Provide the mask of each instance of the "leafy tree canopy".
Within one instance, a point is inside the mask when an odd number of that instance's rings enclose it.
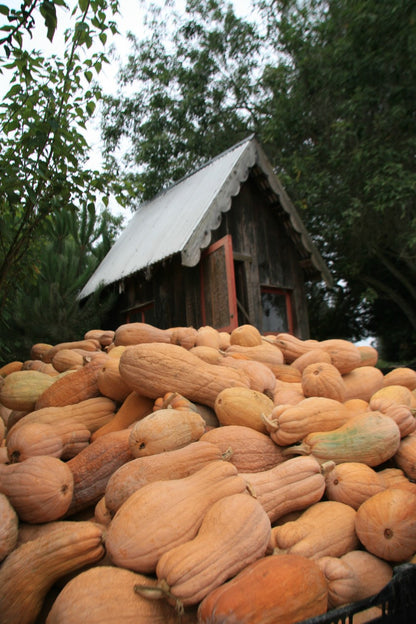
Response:
[[[120,95],[106,99],[103,127],[109,169],[125,175],[125,189],[144,199],[255,130],[277,171],[333,273],[338,287],[331,293],[323,293],[319,285],[311,289],[311,327],[319,327],[323,337],[339,329],[338,335],[354,339],[374,332],[390,358],[393,354],[387,345],[392,343],[395,357],[414,358],[416,338],[416,221],[415,116],[416,64],[416,9],[412,0],[394,0],[387,5],[377,0],[254,0],[257,22],[237,17],[231,6],[214,0],[188,0],[186,14],[167,33],[156,19],[151,35],[140,40],[132,36],[132,55],[120,75]],[[129,139],[125,159],[120,158],[118,150]],[[163,24],[168,22],[170,13],[165,6]]]

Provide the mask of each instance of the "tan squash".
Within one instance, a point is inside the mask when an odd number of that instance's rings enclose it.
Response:
[[[275,376],[276,380],[286,382],[293,383],[291,382],[301,383],[301,371],[296,368],[292,365],[284,364],[269,367]]]
[[[394,420],[380,412],[368,411],[351,418],[343,425],[331,431],[321,432],[315,432],[307,435],[300,444],[288,447],[282,452],[287,456],[300,454],[305,455],[312,454],[320,461],[332,460],[337,464],[345,462],[362,462],[371,467],[375,467],[392,458],[399,448],[401,438],[399,429]]]
[[[328,352],[331,357],[331,362],[339,371],[343,376],[362,364],[360,352],[357,346],[348,340],[338,339],[329,339],[327,340],[320,341],[319,346]]]
[[[73,476],[67,464],[55,457],[47,456],[34,456],[27,459],[23,462],[12,464],[0,464],[0,491],[8,497],[11,504],[22,521],[32,523],[49,522],[63,517],[70,505],[74,488]]]
[[[279,556],[266,556],[248,565],[232,579],[210,592],[201,602],[198,608],[198,624],[221,624],[235,622],[239,624],[290,624],[324,614],[327,609],[328,590],[324,575],[315,561],[296,555],[283,555]]]
[[[64,349],[81,349],[88,352],[95,352],[101,350],[101,346],[98,340],[92,339],[87,340],[69,341],[56,344],[50,349],[44,352],[41,359],[45,362],[50,363],[52,362],[54,357],[59,350]]]
[[[155,411],[141,419],[132,426],[129,436],[129,443],[131,454],[135,457],[142,457],[180,448],[198,440],[202,436],[205,431],[205,421],[197,412],[190,410],[177,410],[170,408]]]
[[[105,504],[112,516],[117,511],[129,496],[142,487],[154,481],[162,480],[177,479],[189,476],[210,462],[223,459],[228,460],[231,453],[222,451],[218,446],[209,442],[199,440],[181,448],[133,459],[120,467],[110,476],[105,491]]]
[[[401,436],[403,438],[416,430],[416,420],[414,410],[406,405],[396,403],[396,402],[382,397],[376,398],[377,397],[372,397],[369,403],[369,409],[377,411],[387,415],[393,419],[399,427]]]
[[[229,332],[225,331],[219,331],[220,343],[220,350],[225,351],[231,346],[231,337]]]
[[[197,356],[207,363],[212,364],[220,364],[224,357],[218,348],[210,346],[204,345],[199,345],[193,347],[189,349],[190,353]]]
[[[249,347],[261,345],[263,341],[260,333],[258,329],[254,325],[248,324],[242,324],[236,328],[231,331],[230,338],[230,345],[239,345]]]
[[[9,374],[13,372],[17,372],[21,370],[23,366],[23,362],[21,361],[15,360],[10,362],[9,362],[0,367],[0,375],[1,377],[5,377]]]
[[[133,459],[129,445],[129,429],[112,432],[98,438],[66,463],[66,465],[72,474],[74,483],[73,492],[70,503],[66,511],[66,516],[71,516],[80,511],[97,504],[98,500],[103,496],[110,476],[123,464]]]
[[[161,593],[173,598],[181,605],[196,605],[211,591],[238,573],[251,563],[265,556],[270,537],[270,520],[259,502],[247,493],[239,493],[222,498],[213,503],[204,516],[197,534],[194,538],[167,551],[160,558],[155,569]]]
[[[249,427],[266,434],[266,428],[261,414],[270,415],[274,406],[272,399],[265,394],[249,388],[228,387],[222,390],[217,396],[214,405],[214,409],[220,425],[240,425]]]
[[[36,343],[34,344],[33,344],[30,350],[30,358],[33,359],[43,360],[43,355],[49,351],[54,346],[48,343]]]
[[[319,342],[315,340],[302,340],[291,334],[285,332],[281,332],[276,335],[274,342],[279,348],[283,354],[285,363],[290,364],[304,354],[314,349],[321,348]]]
[[[140,596],[134,590],[135,585],[154,587],[158,581],[153,578],[124,569],[106,565],[100,565],[83,571],[68,582],[61,591],[54,602],[46,620],[46,624],[79,624],[84,621],[85,614],[88,614],[88,624],[112,624],[119,622],[125,624],[195,624],[196,618],[193,612],[180,614],[170,605],[166,601],[154,600]],[[80,604],[82,608],[80,613]]]
[[[328,556],[318,559],[317,563],[324,574],[328,585],[328,605],[330,609],[363,600],[380,592],[390,581],[393,575],[393,570],[390,564],[363,550],[353,550],[338,558]]]
[[[249,484],[250,490],[264,508],[272,524],[284,515],[293,511],[301,510],[321,500],[325,490],[325,472],[334,466],[333,462],[321,464],[312,457],[295,457],[277,465],[269,470],[252,473],[239,473]]]
[[[51,362],[53,366],[57,371],[62,372],[73,369],[75,370],[82,367],[84,364],[84,358],[82,354],[76,349],[60,349],[54,356]]]
[[[332,364],[324,362],[314,364],[310,364],[303,369],[302,376],[302,389],[305,397],[324,397],[343,402],[346,398],[346,388],[341,374],[338,369]]]
[[[163,553],[182,543],[194,538],[208,509],[219,499],[246,490],[246,482],[238,473],[236,468],[228,462],[220,460],[211,462],[186,478],[155,481],[144,486],[132,494],[117,511],[108,528],[106,538],[106,549],[113,564],[146,574],[154,572],[158,561]]]
[[[36,423],[55,424],[61,420],[71,420],[83,425],[92,433],[102,426],[111,421],[114,416],[116,407],[115,402],[106,397],[96,397],[65,406],[48,407],[33,411],[22,415],[17,422],[12,426],[14,430],[28,423]],[[13,430],[9,426],[9,433]]]
[[[357,510],[362,503],[370,497],[384,489],[377,472],[372,468],[366,464],[357,462],[346,462],[333,466],[332,470],[327,471],[325,478],[326,488],[325,492],[328,499],[344,503],[349,505]]]
[[[0,493],[0,563],[13,551],[17,543],[19,528],[19,522],[18,515],[5,494]]]
[[[361,363],[357,366],[376,366],[379,356],[378,352],[376,348],[370,345],[356,345],[360,355]]]
[[[131,391],[129,387],[121,377],[119,370],[119,360],[116,358],[112,358],[108,357],[99,371],[97,375],[97,384],[100,394],[108,397],[121,404]]]
[[[81,423],[79,423],[72,419],[62,419],[57,423],[52,424],[29,422],[18,428],[13,428],[7,438],[7,444],[8,456],[11,463],[20,462],[30,457],[37,455],[48,455],[66,460],[71,458],[83,449],[89,444],[91,435],[90,431]]]
[[[153,399],[162,396],[168,391],[177,392],[190,400],[213,407],[218,394],[225,388],[234,386],[247,387],[250,383],[238,371],[208,364],[182,347],[172,344],[154,343],[135,345],[125,351],[120,358],[120,374],[127,384],[138,393]]]
[[[387,561],[398,563],[407,561],[416,551],[416,493],[397,487],[390,487],[376,494],[365,501],[358,509],[355,524],[357,536],[367,551]]]
[[[79,369],[71,372],[65,373],[46,389],[43,392],[38,398],[35,405],[36,410],[48,407],[64,406],[77,403],[96,397],[100,396],[97,380],[98,373],[102,367],[103,363],[107,360],[108,356],[103,352],[100,357],[96,357]]]
[[[109,421],[97,429],[91,436],[91,441],[93,441],[99,437],[107,433],[124,429],[129,427],[135,422],[143,418],[152,412],[154,403],[152,399],[144,397],[133,391],[128,394],[115,414]]]
[[[210,442],[220,449],[222,453],[231,453],[229,460],[242,473],[248,473],[268,470],[272,468],[286,460],[282,453],[283,449],[273,442],[273,440],[266,434],[249,427],[242,425],[229,425],[211,429],[203,434],[199,441]]]
[[[351,418],[351,414],[344,404],[337,400],[324,397],[309,397],[301,401],[296,405],[275,405],[269,417],[263,416],[266,428],[272,440],[278,445],[285,446],[299,442],[309,434],[318,431],[330,431],[343,425]]]
[[[296,405],[305,399],[305,395],[304,395],[301,382],[284,382],[278,379],[273,396],[273,401],[275,405]]]
[[[8,556],[0,569],[0,611],[2,624],[33,624],[40,612],[47,593],[57,580],[68,574],[99,561],[104,554],[102,526],[89,522],[61,522],[53,524],[45,535],[21,545]]]
[[[84,334],[84,340],[90,340],[88,339],[98,340],[98,341],[102,347],[106,347],[113,342],[115,333],[114,330],[91,329]]]
[[[412,391],[416,389],[416,371],[408,367],[397,367],[384,375],[384,386],[395,385],[401,385],[406,387]]]
[[[377,471],[377,475],[383,488],[384,489],[388,487],[394,486],[401,483],[406,483],[410,480],[406,476],[403,470],[396,468],[387,467]]]
[[[176,327],[170,329],[171,335],[170,341],[171,343],[182,347],[188,350],[195,346],[196,335],[198,330],[193,327]]]
[[[172,332],[170,329],[164,330],[143,322],[133,322],[121,325],[115,330],[114,339],[115,346],[124,345],[122,346],[135,345],[145,343],[170,343]]]
[[[110,524],[112,516],[106,505],[105,496],[102,496],[96,504],[94,510],[94,521],[104,526],[108,526]]]
[[[26,360],[23,364],[21,371],[28,370],[35,370],[39,372],[47,374],[55,377],[59,375],[60,373],[53,365],[52,363],[46,363],[39,360]]]
[[[56,378],[45,373],[33,370],[25,371],[21,370],[9,374],[5,377],[0,388],[0,401],[4,406],[13,410],[24,411],[29,411],[34,409],[37,401],[44,391],[57,382]]]
[[[384,376],[381,370],[372,366],[360,366],[342,376],[345,388],[345,394],[344,401],[351,399],[361,399],[365,401],[370,401],[371,397],[381,388],[383,387]]]
[[[297,520],[272,528],[271,541],[275,553],[287,553],[296,554],[315,559],[325,556],[332,556],[339,557],[352,550],[357,549],[359,543],[355,529],[355,519],[358,512],[348,505],[337,501],[319,501],[306,509]]]
[[[231,355],[227,356],[223,356],[219,364],[223,366],[234,368],[243,372],[249,380],[250,389],[266,394],[270,397],[272,397],[276,386],[276,377],[273,370],[265,364],[252,359],[248,359],[244,356],[243,358],[239,357],[237,358]]]
[[[409,479],[416,480],[416,432],[410,434],[402,439],[396,452],[393,458],[397,468],[401,468]]]
[[[370,401],[381,398],[395,403],[400,405],[404,405],[408,407],[413,407],[413,398],[412,391],[405,386],[396,384],[390,384],[380,389],[372,395]]]
[[[196,346],[204,346],[213,348],[219,350],[220,340],[219,334],[218,330],[211,326],[209,325],[198,328],[194,344]]]
[[[331,364],[331,357],[328,351],[324,349],[318,347],[307,351],[295,359],[290,365],[301,373],[302,373],[305,367],[311,364],[315,364],[323,362]]]
[[[275,366],[279,366],[285,363],[283,355],[279,348],[274,344],[264,341],[263,341],[261,345],[250,346],[246,346],[234,344],[227,348],[225,352],[226,355],[233,355],[238,354],[243,355],[248,358],[265,364],[271,368]]]

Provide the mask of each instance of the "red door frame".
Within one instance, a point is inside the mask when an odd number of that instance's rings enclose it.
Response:
[[[285,297],[286,311],[288,323],[288,333],[294,335],[294,328],[293,313],[291,295],[291,291],[286,290],[276,287],[264,286],[260,287],[261,292],[268,292],[284,296]],[[279,332],[265,332],[265,334],[276,334]]]
[[[228,309],[230,322],[228,326],[217,328],[220,331],[230,332],[238,326],[238,317],[236,291],[235,280],[232,240],[231,235],[226,235],[206,249],[201,255],[201,269],[200,273],[201,279],[201,312],[203,325],[207,325],[206,316],[206,310],[204,292],[204,280],[202,266],[202,262],[203,258],[214,252],[223,246],[225,255],[226,285],[228,296]]]

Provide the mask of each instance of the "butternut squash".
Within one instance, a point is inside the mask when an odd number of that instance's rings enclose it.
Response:
[[[276,344],[283,354],[285,363],[290,364],[305,353],[320,347],[320,343],[316,340],[304,340],[300,339],[295,336],[285,332],[276,334],[274,342]]]
[[[357,346],[348,340],[338,339],[328,339],[319,342],[319,347],[327,351],[331,358],[332,365],[336,367],[342,375],[344,375],[350,372],[357,367],[361,365],[362,362],[360,352]]]
[[[248,358],[262,363],[272,368],[284,364],[284,358],[282,353],[276,345],[265,341],[263,341],[261,345],[247,346],[232,344],[225,350],[225,355],[233,355],[238,354],[243,355]]]
[[[195,337],[195,346],[198,347],[199,346],[210,347],[218,350],[220,342],[219,332],[214,327],[207,325],[209,326],[203,326],[198,328],[197,333]]]
[[[334,465],[332,469],[327,471],[325,478],[326,487],[325,492],[328,500],[333,500],[347,504],[357,510],[364,501],[378,492],[384,489],[377,472],[366,464],[358,462],[347,462]]]
[[[114,339],[115,346],[124,346],[135,345],[145,343],[170,343],[172,332],[170,329],[164,330],[143,322],[134,322],[121,325],[115,330]]]
[[[325,556],[334,556],[339,557],[352,550],[357,549],[359,543],[355,528],[355,522],[357,511],[348,505],[337,501],[320,501],[313,504],[304,511],[298,519],[272,528],[271,541],[275,553],[287,553],[296,554],[315,559]]]
[[[270,520],[259,502],[247,493],[237,493],[218,500],[207,510],[196,536],[192,539],[177,546],[161,555],[156,567],[156,573],[162,596],[167,594],[169,598],[173,597],[180,605],[194,605],[199,603],[208,593],[239,572],[251,563],[265,555],[270,538]],[[136,588],[139,594],[141,588]]]
[[[413,409],[407,405],[399,404],[394,401],[381,397],[372,397],[369,403],[369,409],[380,412],[387,415],[393,419],[399,427],[401,438],[405,437],[416,430],[416,420]]]
[[[21,545],[12,552],[3,563],[0,569],[0,610],[2,624],[34,624],[41,608],[48,591],[58,579],[85,566],[99,561],[104,554],[102,526],[89,522],[61,522],[53,525],[45,535]]]
[[[274,443],[271,437],[252,428],[242,425],[229,425],[211,429],[203,434],[199,441],[209,442],[213,444],[217,447],[224,453],[231,451],[230,462],[235,465],[239,472],[248,473],[269,470],[287,459],[283,456],[281,447]]]
[[[195,624],[195,613],[186,611],[180,614],[170,605],[166,601],[150,600],[139,595],[134,590],[135,585],[154,587],[158,581],[150,577],[129,570],[107,565],[100,565],[83,571],[68,582],[61,591],[54,602],[46,620],[46,624],[80,624],[88,613],[88,624],[113,624],[118,621],[127,624]]]
[[[272,524],[282,516],[293,511],[302,510],[319,501],[325,492],[325,472],[334,466],[333,462],[325,463],[321,466],[319,462],[312,457],[294,457],[268,470],[254,473],[239,473],[249,484],[250,490],[264,508]]]
[[[310,364],[303,369],[302,376],[302,389],[305,397],[324,397],[333,399],[341,402],[346,399],[346,390],[342,375],[336,367],[332,364],[324,362],[320,362],[315,364]]]
[[[318,347],[307,351],[301,355],[296,358],[290,365],[301,373],[307,365],[323,362],[331,364],[331,357],[328,351],[324,349]]]
[[[124,351],[120,358],[120,374],[131,389],[143,395],[153,399],[162,396],[168,391],[177,392],[190,400],[212,407],[219,392],[225,388],[233,386],[246,387],[250,384],[237,370],[207,364],[184,348],[177,345],[160,343],[145,344],[133,345]]]
[[[230,453],[222,452],[219,447],[207,441],[200,440],[177,449],[137,458],[119,467],[109,478],[105,491],[105,504],[111,515],[115,513],[129,496],[145,485],[151,482],[161,480],[177,479],[189,476],[210,462],[223,459],[228,460]]]
[[[18,538],[19,524],[18,516],[15,510],[12,506],[6,494],[0,493],[0,562],[2,562],[16,546]]]
[[[345,388],[344,402],[350,399],[361,399],[365,401],[370,401],[372,395],[376,393],[379,389],[383,387],[384,376],[381,370],[372,366],[360,366],[349,372],[343,375],[342,376]]]
[[[129,443],[131,454],[135,457],[141,457],[180,448],[186,445],[196,441],[202,436],[205,431],[205,421],[197,412],[190,410],[179,410],[168,408],[155,411],[141,419],[132,426],[129,436]]]
[[[118,358],[108,357],[97,374],[97,385],[101,395],[106,396],[121,404],[130,392],[130,388],[121,377],[119,370],[119,362]]]
[[[112,473],[125,463],[133,459],[129,446],[129,429],[109,433],[98,438],[66,463],[73,476],[74,485],[72,499],[66,513],[68,517],[95,504],[105,493],[107,483]]]
[[[319,461],[332,460],[338,464],[344,462],[362,462],[371,467],[378,466],[394,456],[400,445],[400,431],[396,423],[389,417],[379,412],[369,411],[350,418],[344,425],[331,431],[323,432],[316,432],[306,435],[301,444],[288,447],[283,452],[286,456],[299,454],[303,455],[313,454]]]
[[[214,409],[220,425],[240,425],[250,427],[262,433],[266,433],[266,428],[261,414],[269,415],[272,411],[274,405],[272,400],[265,394],[249,388],[228,387],[218,393],[214,405]]]
[[[119,508],[108,527],[106,538],[106,549],[113,564],[146,574],[154,572],[158,561],[163,553],[182,543],[194,538],[205,514],[214,502],[225,496],[246,491],[246,483],[233,465],[228,462],[219,460],[211,462],[186,478],[157,481],[147,484],[132,494]]]
[[[4,465],[0,463],[0,492],[6,495],[22,521],[32,523],[50,522],[64,516],[71,502],[74,486],[73,477],[68,465],[56,457],[44,456],[33,456],[20,463]]]
[[[290,624],[324,614],[327,609],[328,589],[324,576],[316,562],[305,557],[290,554],[277,556],[266,556],[248,565],[232,579],[210,592],[201,602],[198,608],[198,624],[219,624],[235,622],[239,624]]]
[[[92,339],[88,339],[89,340],[70,341],[59,343],[55,345],[49,349],[44,351],[41,358],[44,362],[48,363],[52,362],[54,357],[59,350],[66,349],[81,349],[90,352],[100,351],[101,347],[99,341]]]
[[[397,487],[390,487],[367,499],[358,509],[355,524],[357,536],[367,551],[387,561],[398,563],[407,561],[416,551],[416,493]]]
[[[230,338],[230,343],[231,345],[235,344],[249,347],[253,346],[262,345],[262,337],[258,329],[254,325],[248,324],[242,324],[237,327],[231,331]]]
[[[57,379],[45,373],[33,370],[25,371],[21,370],[9,374],[5,377],[0,388],[0,403],[13,410],[24,411],[29,411],[35,408],[36,402],[43,392],[53,384],[57,382]]]
[[[416,371],[408,367],[397,367],[384,375],[384,386],[393,385],[401,385],[406,387],[412,391],[416,389]]]
[[[223,356],[218,365],[234,368],[243,372],[249,380],[250,388],[259,392],[264,393],[271,397],[272,397],[276,386],[276,377],[274,372],[270,367],[263,363],[255,360],[243,358],[236,358],[232,356]]]
[[[91,437],[91,441],[93,441],[104,434],[127,428],[135,422],[143,418],[152,412],[154,403],[152,399],[144,397],[133,391],[128,394],[115,414],[111,419],[96,430]]]
[[[416,432],[415,432],[408,435],[401,440],[398,448],[393,458],[395,465],[403,471],[409,479],[416,480]]]

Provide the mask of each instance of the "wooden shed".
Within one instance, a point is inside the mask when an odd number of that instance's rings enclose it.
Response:
[[[211,325],[220,330],[230,331],[238,325],[249,323],[254,325],[263,333],[288,331],[303,339],[310,336],[304,283],[309,280],[323,280],[331,284],[330,273],[256,138],[250,136],[140,206],[80,294],[82,300],[100,287],[115,290],[118,294],[111,320],[114,327],[127,322],[140,321],[149,323],[161,328]]]

